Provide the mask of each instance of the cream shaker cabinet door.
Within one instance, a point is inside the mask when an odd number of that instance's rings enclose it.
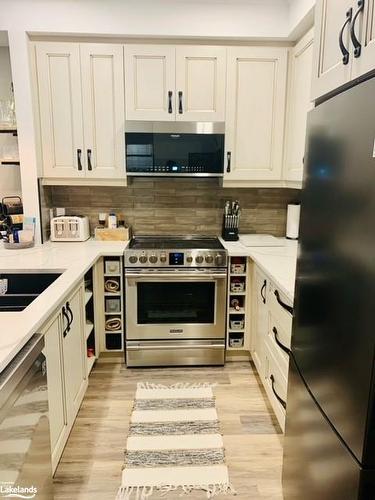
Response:
[[[314,60],[312,86],[312,98],[316,99],[336,89],[350,80],[352,60],[352,47],[350,39],[350,26],[353,15],[353,0],[318,0],[315,9],[315,29]],[[347,51],[347,56],[344,62],[344,57],[345,51]],[[340,49],[340,38],[343,45]]]
[[[270,47],[241,47],[228,49],[227,58],[226,120],[226,159],[224,180],[281,180],[285,105],[287,62],[287,49]]]
[[[313,29],[303,37],[291,51],[289,65],[289,80],[287,106],[285,143],[284,152],[284,179],[288,181],[294,181],[301,182],[303,177],[303,162],[305,147],[306,133],[307,113],[313,106],[311,99],[311,88],[309,82],[311,82],[313,58]]]
[[[176,46],[176,102],[175,106],[176,114],[176,120],[181,121],[225,121],[226,51],[226,47],[194,46]]]
[[[122,45],[106,44],[80,44],[83,109],[84,139],[85,147],[84,153],[86,168],[86,177],[107,179],[125,177],[124,142],[124,92],[123,69],[123,49]]]
[[[166,45],[151,45],[126,45],[124,49],[125,71],[125,86],[126,120],[136,120],[175,121],[175,47]]]
[[[253,324],[252,347],[251,349],[252,357],[262,381],[264,380],[264,355],[265,357],[264,347],[268,332],[268,310],[266,305],[267,289],[267,277],[255,266],[253,282],[253,311],[254,309]]]
[[[375,69],[375,0],[362,0],[361,3],[354,2],[354,17],[357,13],[353,28],[353,35],[360,46],[357,50],[353,49],[352,78],[360,77],[366,73]]]
[[[78,289],[69,299],[64,305],[66,313],[69,318],[69,327],[63,331],[63,354],[66,398],[68,422],[69,425],[74,421],[82,401],[87,384],[86,355],[84,347],[84,323],[83,316],[84,312],[83,295],[83,287],[79,287]]]
[[[46,42],[37,42],[36,47],[36,59],[39,96],[40,123],[43,167],[43,176],[57,178],[70,177],[83,177],[85,173],[83,154],[83,129],[79,45],[74,43]]]
[[[68,323],[62,324],[65,320],[59,314],[44,330],[45,345],[44,352],[47,362],[47,376],[48,392],[49,410],[50,434],[53,471],[57,466],[58,462],[65,444],[67,428],[67,420],[65,400],[64,377],[62,354],[62,338],[61,331]]]

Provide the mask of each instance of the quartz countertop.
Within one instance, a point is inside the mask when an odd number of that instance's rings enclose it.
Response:
[[[277,287],[293,302],[294,296],[294,289],[296,273],[296,266],[298,247],[298,242],[281,237],[280,242],[284,245],[271,247],[252,247],[244,246],[240,241],[230,242],[220,239],[222,244],[227,249],[229,256],[246,256],[251,258],[262,270],[266,274],[272,279]]]
[[[89,240],[85,242],[57,243],[50,242],[29,249],[13,250],[0,249],[0,272],[10,272],[14,270],[27,272],[39,270],[63,273],[22,312],[0,312],[0,373],[31,337],[38,330],[60,305],[64,299],[74,288],[98,259],[103,256],[122,256],[128,241],[109,242]]]

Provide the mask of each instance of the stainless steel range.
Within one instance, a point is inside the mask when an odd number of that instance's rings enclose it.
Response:
[[[183,237],[169,236],[161,237],[141,236],[131,239],[124,255],[126,289],[126,358],[127,366],[214,365],[224,365],[227,267],[227,252],[216,237]]]

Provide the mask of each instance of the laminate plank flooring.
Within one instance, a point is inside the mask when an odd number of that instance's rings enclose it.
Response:
[[[129,421],[137,382],[144,381],[167,384],[179,382],[209,382],[218,384],[214,391],[223,436],[230,479],[237,491],[236,500],[282,500],[281,477],[282,453],[282,433],[273,414],[253,365],[245,362],[228,362],[224,367],[202,368],[128,369],[122,364],[98,363],[94,367],[89,380],[89,386],[54,478],[55,500],[114,500],[118,488],[121,482],[121,471]],[[182,498],[189,500],[202,500],[206,498],[204,492],[195,492]],[[179,492],[172,492],[160,498],[175,500],[181,498]],[[229,496],[219,496],[218,498],[232,498]]]

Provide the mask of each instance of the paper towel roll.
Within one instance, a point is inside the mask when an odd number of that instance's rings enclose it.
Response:
[[[287,214],[286,237],[289,239],[298,239],[299,231],[300,208],[300,204],[289,204],[287,207]]]

